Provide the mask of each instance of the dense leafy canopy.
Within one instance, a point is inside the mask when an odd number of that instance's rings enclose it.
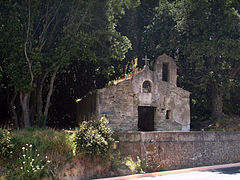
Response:
[[[50,100],[53,90],[56,74],[66,67],[74,61],[80,62],[85,61],[97,64],[101,62],[107,66],[112,59],[121,60],[125,57],[124,55],[130,47],[130,43],[127,38],[116,31],[116,24],[123,11],[123,1],[110,1],[112,0],[90,2],[82,0],[76,0],[72,1],[64,0],[44,1],[31,0],[27,1],[2,1],[1,4],[1,55],[3,69],[8,79],[8,92],[11,99],[10,108],[15,120],[15,124],[24,122],[25,128],[35,124],[37,125],[44,124],[48,116],[48,111],[50,104]],[[129,0],[126,5],[130,8],[131,4]],[[17,117],[23,117],[22,121]],[[93,71],[100,71],[97,68]]]
[[[217,121],[223,117],[223,113],[233,113],[230,109],[226,110],[225,108],[231,98],[237,90],[236,82],[239,82],[240,58],[240,52],[238,47],[240,46],[240,16],[239,11],[240,7],[238,1],[230,0],[214,0],[210,1],[206,0],[187,0],[173,1],[167,0],[165,1],[159,1],[159,5],[155,9],[155,15],[145,30],[145,52],[153,57],[165,52],[174,57],[177,61],[179,68],[179,85],[192,92],[192,121],[198,121],[201,119],[209,119],[211,114],[212,120]],[[239,106],[237,102],[234,106],[232,102],[232,107]],[[240,111],[235,108],[235,112]]]

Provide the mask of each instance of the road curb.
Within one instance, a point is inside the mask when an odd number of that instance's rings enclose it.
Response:
[[[115,177],[110,178],[106,178],[98,179],[99,180],[123,180],[136,179],[140,178],[149,177],[161,176],[171,174],[182,173],[196,171],[203,171],[217,169],[228,168],[235,167],[239,167],[240,165],[240,163],[234,163],[232,164],[216,165],[212,166],[208,166],[192,168],[185,169],[173,170],[158,172],[142,174],[138,174],[125,176]]]

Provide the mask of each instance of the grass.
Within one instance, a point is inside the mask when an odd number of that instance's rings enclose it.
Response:
[[[77,148],[74,140],[75,132],[69,133],[65,131],[60,131],[48,128],[47,129],[33,128],[34,129],[15,130],[11,131],[10,135],[13,148],[9,150],[11,156],[4,158],[0,157],[0,180],[15,179],[20,179],[24,180],[29,178],[32,180],[47,176],[51,179],[59,179],[59,175],[64,172],[64,168],[72,174],[71,168],[85,168],[96,173],[93,177],[102,177],[103,173],[110,173],[112,176],[130,174],[138,172],[142,172],[146,169],[145,164],[138,159],[138,162],[134,162],[121,156],[117,150],[109,152],[110,154],[109,158],[103,159],[99,156],[97,156],[92,159],[85,154],[79,153],[75,155],[73,151]],[[43,165],[45,169],[41,172],[40,169],[38,174],[33,172]],[[101,166],[103,171],[95,172],[94,168]],[[72,166],[66,169],[67,164]],[[103,175],[107,177],[107,174]]]
[[[18,146],[22,146],[26,144],[31,144],[35,147],[37,147],[39,152],[43,153],[47,153],[56,152],[60,154],[64,154],[66,153],[71,156],[71,147],[70,136],[69,134],[64,132],[65,131],[57,131],[53,129],[47,128],[49,129],[34,129],[20,130],[16,130],[12,132],[13,136],[13,140]]]
[[[40,158],[39,161],[40,162],[48,157],[51,163],[47,168],[45,175],[51,176],[54,179],[58,170],[65,163],[73,157],[73,147],[70,134],[63,131],[58,131],[53,129],[47,128],[48,129],[33,128],[35,129],[13,130],[11,133],[11,142],[14,146],[11,150],[12,156],[8,158],[1,158],[0,166],[7,167],[4,173],[0,171],[0,180],[5,178],[6,175],[7,179],[13,179],[21,177],[26,172],[22,172],[21,168],[21,164],[27,160],[21,157],[25,156],[23,149],[24,148],[31,146],[31,147],[35,153],[30,156],[35,156],[35,158]],[[19,179],[24,179],[23,177]],[[38,164],[34,165],[37,166]]]

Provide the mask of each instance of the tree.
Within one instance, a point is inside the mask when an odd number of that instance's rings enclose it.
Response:
[[[30,127],[33,125],[45,125],[48,114],[50,104],[50,100],[54,89],[54,83],[57,73],[70,64],[73,59],[80,61],[90,61],[94,62],[101,61],[108,61],[112,59],[123,59],[125,54],[130,46],[128,39],[115,30],[115,24],[121,12],[122,1],[114,1],[108,0],[101,2],[96,1],[92,2],[81,0],[75,0],[71,1],[65,0],[42,1],[34,0],[27,0],[25,1],[4,1],[0,2],[1,12],[1,27],[0,31],[1,35],[1,51],[3,63],[3,70],[7,75],[10,82],[9,87],[9,93],[11,96],[11,110],[16,122],[20,122],[22,117],[24,123],[24,127]]]
[[[108,1],[112,4],[108,4],[109,12],[106,16],[103,16],[104,12],[104,7],[107,5],[102,2],[94,3],[94,8],[91,13],[94,20],[88,30],[94,28],[99,30],[85,40],[85,42],[92,42],[90,47],[84,48],[82,45],[77,57],[83,57],[87,60],[84,61],[80,58],[71,58],[71,64],[58,74],[56,81],[56,89],[52,99],[53,104],[50,110],[51,112],[50,117],[52,121],[51,126],[61,126],[62,128],[65,122],[65,127],[74,125],[75,121],[75,111],[76,99],[82,98],[90,91],[104,87],[108,82],[121,76],[124,72],[124,70],[126,59],[124,55],[130,47],[130,41],[126,38],[126,34],[119,29],[121,18],[125,16],[125,12],[135,9],[139,2],[134,0],[130,0],[126,1]],[[108,38],[111,37],[112,41],[119,44],[118,48],[111,47]],[[112,52],[118,52],[119,55],[112,57]]]
[[[188,76],[195,85],[196,88],[198,85],[206,87],[207,90],[211,92],[210,99],[212,106],[212,119],[215,120],[222,118],[223,112],[223,97],[228,96],[234,81],[237,77],[237,74],[240,70],[240,53],[239,49],[240,43],[240,15],[237,10],[240,6],[234,3],[237,1],[232,0],[194,1],[190,0],[188,1],[184,1],[180,5],[183,9],[177,25],[180,35],[180,42],[179,46],[184,56],[191,68],[191,76]]]
[[[178,32],[176,28],[177,23],[175,18],[176,14],[176,10],[173,3],[172,2],[167,0],[162,0],[164,1],[160,1],[154,11],[154,16],[153,14],[152,19],[146,27],[145,25],[145,30],[143,34],[144,38],[144,52],[149,55],[155,58],[161,54],[166,53],[170,55],[170,56],[174,56],[177,55],[178,49],[177,43],[178,39]]]
[[[193,107],[200,109],[198,110],[194,109],[195,112],[204,116],[204,112],[207,113],[209,102],[211,102],[211,114],[213,121],[223,116],[223,99],[230,95],[231,90],[235,89],[237,78],[240,68],[240,52],[238,49],[240,41],[240,18],[239,9],[240,5],[238,1],[232,0],[181,0],[182,1],[169,0],[165,1],[161,1],[156,9],[155,14],[151,23],[146,28],[145,40],[146,44],[145,46],[146,50],[151,56],[155,56],[164,52],[169,54],[175,58],[179,67],[180,77],[179,75],[180,85],[193,92],[193,101],[197,100],[197,102],[192,103]]]
[[[131,42],[132,46],[132,49],[126,54],[126,58],[123,63],[123,66],[128,66],[126,65],[130,64],[133,59],[138,58],[140,59],[146,55],[146,53],[149,55],[145,48],[146,42],[144,31],[145,31],[145,26],[148,26],[155,14],[155,7],[158,5],[159,1],[157,0],[141,0],[139,5],[135,7],[130,9],[127,9],[126,12],[121,20],[120,20],[118,28],[121,33],[127,36]],[[143,63],[140,61],[138,62],[139,66],[143,66]]]

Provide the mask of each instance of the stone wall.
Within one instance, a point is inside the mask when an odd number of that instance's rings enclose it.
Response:
[[[127,133],[120,133],[119,136],[120,143],[119,144],[119,149],[122,153],[126,155],[130,155],[134,157],[138,156],[142,159],[146,160],[150,164],[159,166],[161,170],[162,169],[166,170],[201,166],[227,163],[240,162],[240,132],[131,132]]]
[[[113,85],[107,88],[99,89],[97,90],[98,94],[97,99],[97,112],[96,112],[100,117],[104,115],[106,115],[110,126],[113,131],[137,131],[138,129],[137,124],[138,126],[138,114],[137,107],[138,107],[136,102],[137,100],[137,96],[133,94],[132,89],[132,84],[131,80],[127,80],[115,85]]]

